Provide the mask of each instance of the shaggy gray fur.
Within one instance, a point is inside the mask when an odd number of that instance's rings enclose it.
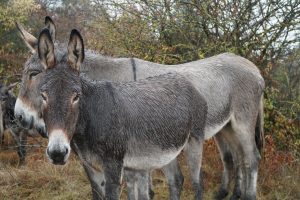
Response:
[[[229,172],[233,169],[232,161],[235,161],[235,167],[240,169],[244,167],[243,173],[248,173],[245,166],[249,166],[249,163],[254,163],[254,169],[257,168],[258,153],[252,153],[257,151],[255,143],[260,150],[263,145],[263,125],[262,94],[264,87],[264,81],[259,71],[255,65],[248,60],[230,53],[225,53],[205,59],[184,64],[176,65],[163,65],[134,58],[115,58],[105,57],[94,52],[87,50],[85,54],[86,57],[82,65],[82,71],[91,78],[99,80],[126,81],[139,80],[148,77],[171,72],[176,72],[181,74],[188,78],[205,98],[208,103],[208,109],[207,124],[205,128],[205,138],[209,138],[217,134],[218,138],[216,141],[220,150],[222,160],[224,164],[223,180],[217,198],[222,199],[227,195],[229,182]],[[23,75],[22,86],[19,95],[19,99],[23,99],[27,106],[33,109],[38,114],[30,115],[34,112],[24,112],[24,104],[15,110],[17,115],[23,115],[23,120],[30,125],[34,119],[34,124],[38,127],[42,123],[38,117],[41,101],[36,89],[37,85],[44,73],[36,53],[26,62]],[[245,196],[255,196],[256,179],[244,175],[244,185],[248,185],[242,189]],[[66,54],[66,45],[60,44],[55,47],[56,58],[59,60]],[[38,74],[32,78],[34,84],[28,85],[29,76],[34,70],[38,70]],[[240,181],[236,181],[237,188],[237,193],[240,193]],[[32,41],[32,37],[28,39],[24,38],[26,43]],[[237,156],[242,150],[244,157]],[[174,178],[169,177],[168,181],[174,181]],[[247,186],[253,188],[246,191]],[[135,63],[134,71],[132,63]],[[236,180],[240,180],[240,176]],[[245,193],[253,193],[249,195]]]
[[[202,146],[204,139],[204,130],[207,112],[207,106],[205,100],[184,76],[170,73],[134,82],[121,83],[117,82],[100,81],[96,82],[79,75],[79,69],[84,57],[83,40],[77,30],[72,30],[68,47],[68,55],[58,62],[55,59],[51,37],[48,29],[44,29],[39,36],[38,45],[38,53],[42,63],[46,68],[46,74],[42,79],[39,88],[43,99],[42,114],[49,137],[47,152],[48,157],[53,164],[64,164],[68,158],[69,152],[69,143],[76,144],[84,159],[92,155],[103,166],[106,183],[105,188],[105,199],[119,200],[120,192],[120,181],[124,167],[135,170],[142,170],[147,177],[149,170],[160,168],[172,162],[185,146],[186,148],[188,161],[191,168],[191,175],[195,192],[195,199],[202,199],[202,186],[199,181],[201,165],[197,158],[202,158]],[[199,153],[195,154],[195,148],[199,148]],[[144,199],[149,199],[147,191]]]

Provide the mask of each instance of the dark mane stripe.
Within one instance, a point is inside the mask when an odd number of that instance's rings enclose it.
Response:
[[[137,80],[136,75],[136,64],[134,58],[130,58],[130,60],[132,67],[133,74],[134,80],[135,82]]]

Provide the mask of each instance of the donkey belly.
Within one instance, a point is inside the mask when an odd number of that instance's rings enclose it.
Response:
[[[209,139],[218,133],[230,120],[230,116],[226,117],[228,118],[222,119],[224,120],[220,122],[213,124],[215,123],[208,124],[208,122],[205,128],[204,135],[205,140]]]
[[[144,169],[149,170],[154,169],[161,168],[169,163],[177,157],[181,151],[183,149],[184,145],[183,146],[177,149],[171,149],[163,150],[159,148],[161,147],[152,148],[154,147],[148,148],[146,146],[146,148],[134,151],[135,152],[129,152],[125,154],[124,161],[124,166],[129,168],[136,169]]]

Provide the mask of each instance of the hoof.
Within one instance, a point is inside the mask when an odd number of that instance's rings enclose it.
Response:
[[[225,198],[228,194],[228,191],[224,189],[220,189],[217,193],[216,191],[215,198],[215,200],[221,200]]]
[[[25,159],[21,159],[20,161],[19,159],[19,164],[17,165],[22,166],[26,165]]]
[[[239,189],[234,189],[232,196],[231,195],[230,200],[236,200],[240,199],[241,195],[241,190]]]
[[[236,194],[233,194],[230,198],[230,200],[236,200],[240,199],[240,195]]]

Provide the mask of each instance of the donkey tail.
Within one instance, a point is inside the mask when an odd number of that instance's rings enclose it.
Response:
[[[265,143],[264,134],[264,119],[263,102],[263,96],[262,94],[259,104],[259,108],[257,120],[256,124],[255,133],[255,139],[256,145],[260,153],[261,154],[262,154],[264,147]]]

